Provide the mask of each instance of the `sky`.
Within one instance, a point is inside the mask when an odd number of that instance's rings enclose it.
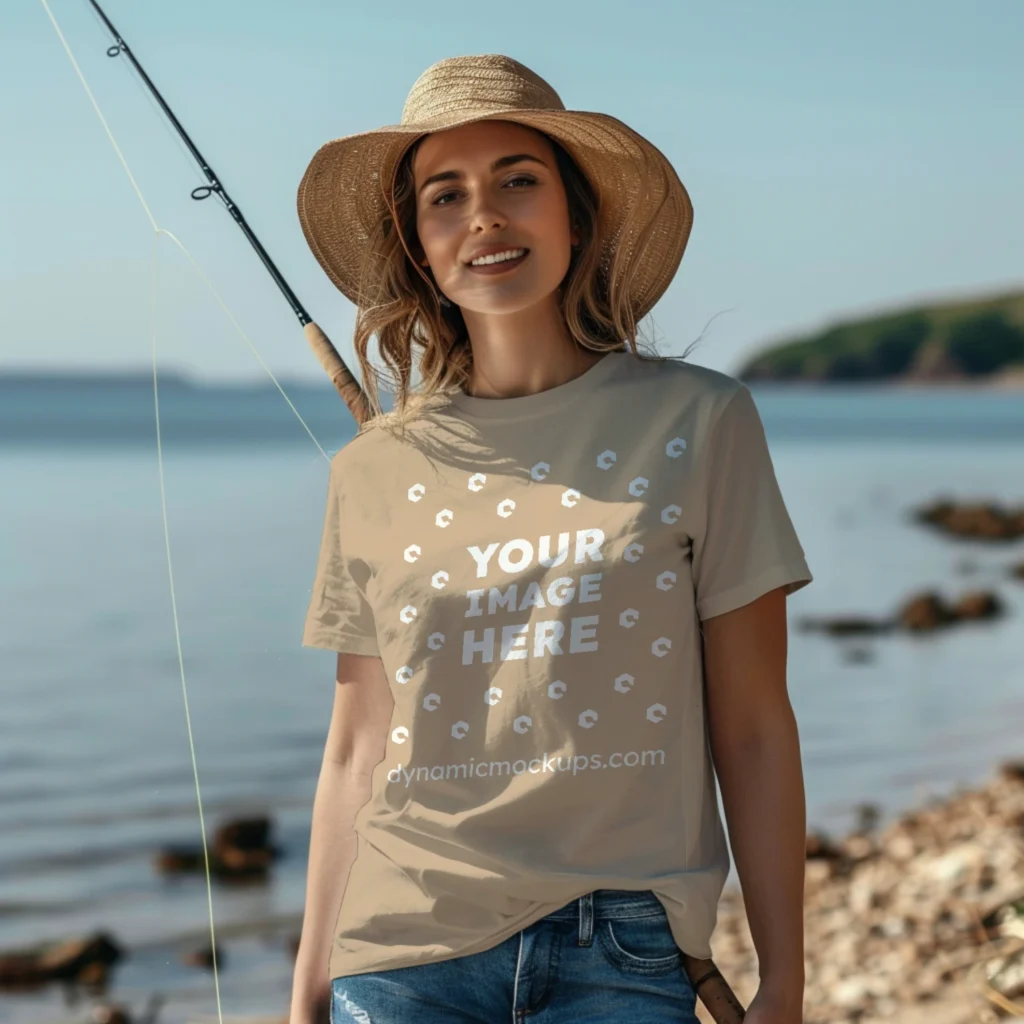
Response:
[[[354,308],[330,283],[304,241],[295,210],[296,188],[311,157],[325,141],[399,121],[406,94],[424,69],[446,56],[502,52],[526,64],[556,88],[567,108],[612,113],[649,139],[671,160],[694,201],[695,223],[679,272],[644,326],[661,354],[680,354],[704,333],[690,360],[730,374],[766,344],[840,320],[911,303],[1024,288],[1024,65],[1024,3],[891,0],[694,3],[689,0],[532,0],[480,5],[429,0],[326,4],[318,0],[100,0],[109,17],[208,161],[295,293],[352,367]],[[0,369],[148,370],[155,328],[159,366],[213,381],[260,379],[259,362],[186,257],[167,238],[157,238],[39,0],[4,0],[0,60]],[[87,0],[47,0],[159,224],[186,245],[272,372],[291,379],[325,380],[291,309],[220,201],[193,202],[188,193],[205,179],[124,57],[105,56],[112,39]]]

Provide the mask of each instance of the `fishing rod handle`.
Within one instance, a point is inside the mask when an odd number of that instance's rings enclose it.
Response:
[[[720,972],[712,959],[700,959],[684,954],[682,956],[685,970],[697,994],[717,1024],[741,1024],[745,1016],[745,1010],[733,991]]]
[[[368,400],[359,382],[353,375],[328,337],[315,322],[309,322],[303,327],[303,331],[315,355],[358,424],[361,425],[369,418],[370,412]]]

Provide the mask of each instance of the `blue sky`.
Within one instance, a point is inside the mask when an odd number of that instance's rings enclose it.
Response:
[[[691,360],[729,373],[771,339],[840,318],[915,300],[1024,288],[1024,60],[1024,2],[988,0],[983,5],[915,0],[698,4],[683,0],[527,0],[495,5],[394,0],[356,5],[284,0],[105,0],[104,8],[216,172],[307,309],[350,359],[353,308],[332,286],[307,248],[295,212],[295,190],[308,161],[323,141],[398,121],[407,91],[425,67],[446,56],[501,51],[521,61],[551,82],[569,108],[611,112],[648,137],[671,159],[694,200],[695,224],[686,255],[650,326],[662,353],[681,353],[718,314]],[[0,230],[0,367],[146,368],[150,359],[152,230],[39,0],[6,0],[0,50]],[[275,374],[322,379],[293,314],[233,221],[216,200],[197,204],[188,193],[204,180],[125,60],[104,56],[111,39],[86,0],[48,0],[160,224],[177,235],[200,262]],[[263,372],[186,259],[163,239],[157,306],[160,363],[212,380],[255,378]]]

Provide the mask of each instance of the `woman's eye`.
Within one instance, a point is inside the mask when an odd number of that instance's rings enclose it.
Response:
[[[517,175],[505,183],[506,186],[511,185],[516,182],[522,182],[528,185],[536,184],[536,179],[528,175]],[[439,206],[448,204],[441,201],[451,196],[457,196],[457,192],[453,190],[448,190],[436,196],[431,205]]]

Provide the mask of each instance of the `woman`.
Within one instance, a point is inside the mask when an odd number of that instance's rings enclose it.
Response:
[[[679,265],[693,219],[689,196],[656,147],[610,116],[567,111],[548,83],[509,57],[489,55],[445,60],[425,71],[408,96],[401,124],[328,143],[314,157],[299,189],[299,214],[309,245],[332,280],[359,308],[355,344],[374,416],[332,460],[324,532],[302,643],[338,652],[334,709],[314,805],[306,909],[293,990],[291,1024],[312,1021],[318,999],[330,997],[332,1021],[484,1024],[533,1017],[538,1023],[694,1021],[695,994],[679,953],[706,957],[729,860],[714,784],[717,772],[760,968],[760,987],[747,1013],[749,1024],[792,1024],[802,1019],[804,806],[797,732],[786,690],[786,595],[812,580],[777,483],[750,391],[728,375],[639,351],[636,326],[668,285]],[[383,415],[366,346],[373,333],[395,382],[396,409]],[[411,395],[414,358],[424,381]]]

